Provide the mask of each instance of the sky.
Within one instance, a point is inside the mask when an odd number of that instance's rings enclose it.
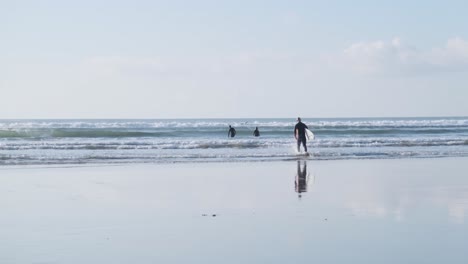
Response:
[[[108,0],[52,1],[0,0],[0,118],[237,118],[284,117],[404,117],[427,116],[468,116],[468,9],[468,1],[369,1],[365,0],[347,1],[262,1],[258,0],[216,1],[201,0],[193,1]]]

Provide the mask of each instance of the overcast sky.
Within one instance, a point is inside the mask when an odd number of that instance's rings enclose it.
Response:
[[[258,1],[254,0],[242,1],[199,0],[195,1],[121,1],[115,0],[45,1],[0,0],[0,118],[152,118],[297,117],[468,116],[468,1],[347,1]]]

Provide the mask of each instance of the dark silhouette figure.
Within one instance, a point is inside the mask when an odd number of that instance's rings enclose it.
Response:
[[[256,128],[253,133],[253,134],[255,137],[259,137],[260,135],[260,133],[257,126]]]
[[[305,129],[308,128],[305,124],[301,122],[301,118],[299,116],[297,119],[298,123],[295,126],[294,131],[294,135],[297,141],[297,149],[299,153],[300,151],[300,146],[302,142],[302,144],[306,153],[307,153],[307,147],[306,142],[307,142],[306,138],[306,134]]]
[[[236,133],[236,131],[233,127],[232,128],[230,124],[229,126],[228,137],[232,137],[231,138],[235,137]]]
[[[304,161],[304,165],[301,170],[301,161],[297,161],[297,174],[295,180],[295,190],[299,195],[300,198],[302,192],[307,192],[307,182],[308,178],[307,167],[307,163],[308,162]]]

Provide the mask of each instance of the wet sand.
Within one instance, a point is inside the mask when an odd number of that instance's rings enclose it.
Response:
[[[0,167],[0,206],[2,213],[0,220],[0,263],[466,263],[468,256],[466,249],[468,242],[468,158],[445,158],[436,159],[317,161],[309,160],[304,172],[305,161],[245,163],[217,163],[72,167]]]

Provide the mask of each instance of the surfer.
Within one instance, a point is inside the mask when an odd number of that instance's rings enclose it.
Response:
[[[297,149],[299,153],[300,151],[300,146],[302,142],[302,144],[306,153],[307,153],[306,138],[306,133],[305,129],[308,129],[307,125],[301,122],[301,118],[299,117],[298,116],[297,121],[298,122],[295,126],[294,133],[294,135],[297,141]]]
[[[232,128],[230,124],[229,126],[228,137],[233,137],[236,135],[236,131],[233,127]]]
[[[255,137],[259,137],[260,135],[260,133],[257,126],[256,128],[253,133],[253,134]]]

